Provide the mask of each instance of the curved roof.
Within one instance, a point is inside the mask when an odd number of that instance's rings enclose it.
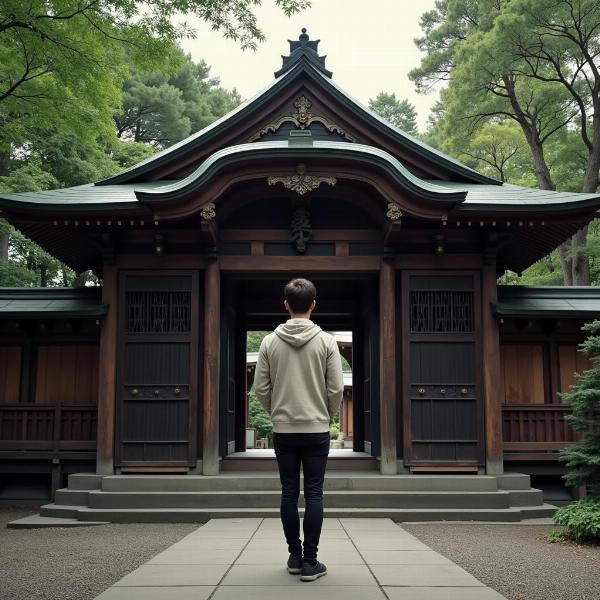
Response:
[[[282,89],[303,74],[328,91],[354,113],[357,117],[370,123],[408,151],[426,159],[446,169],[451,173],[468,181],[498,185],[503,183],[485,176],[394,126],[353,98],[335,83],[309,60],[299,60],[292,67],[276,78],[260,92],[205,128],[114,176],[100,181],[95,185],[102,186],[112,184],[129,182],[200,147],[220,135],[228,128],[244,120],[247,114],[259,109],[280,93]]]
[[[122,211],[142,208],[145,203],[172,199],[197,191],[228,165],[253,159],[286,158],[300,160],[315,158],[330,158],[352,162],[368,163],[384,170],[403,188],[424,199],[452,205],[455,213],[481,212],[486,211],[492,214],[507,212],[545,212],[591,209],[600,205],[600,195],[542,190],[506,184],[502,186],[444,181],[418,178],[391,154],[376,147],[353,143],[330,141],[316,141],[299,145],[296,140],[292,146],[286,140],[248,143],[222,149],[209,156],[187,177],[177,180],[105,185],[88,184],[67,188],[35,192],[0,194],[0,208],[62,213],[101,210]]]
[[[577,316],[593,318],[597,318],[600,314],[600,288],[589,286],[565,286],[497,285],[498,302],[491,303],[492,313],[500,315],[506,315],[543,317],[556,317],[560,316],[571,317]]]
[[[288,158],[301,160],[313,158],[332,158],[372,164],[378,166],[394,177],[400,185],[424,198],[450,200],[463,200],[467,193],[459,187],[450,189],[419,178],[414,175],[392,155],[385,151],[375,147],[359,144],[349,144],[344,142],[316,141],[301,145],[295,143],[291,145],[286,141],[270,141],[249,143],[228,147],[216,152],[209,157],[192,173],[187,177],[154,189],[149,188],[136,190],[135,194],[139,200],[163,200],[193,192],[200,188],[221,169],[230,164],[251,159]]]
[[[22,318],[91,317],[105,315],[108,311],[108,305],[102,303],[102,287],[90,287],[64,288],[50,288],[46,287],[38,288],[26,288],[0,287],[0,319]]]

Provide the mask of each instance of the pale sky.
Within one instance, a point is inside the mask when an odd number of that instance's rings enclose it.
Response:
[[[249,98],[266,86],[273,78],[273,73],[281,67],[281,55],[289,54],[288,39],[298,39],[302,27],[306,27],[311,39],[320,39],[319,54],[327,56],[326,67],[333,72],[333,80],[352,96],[364,104],[381,91],[394,92],[398,98],[406,98],[417,108],[419,129],[424,131],[429,111],[438,94],[419,95],[415,92],[413,83],[407,77],[408,72],[419,64],[421,54],[412,40],[421,34],[419,22],[422,13],[434,7],[435,0],[312,0],[312,8],[288,19],[272,0],[263,0],[263,5],[256,10],[259,25],[267,38],[256,51],[239,49],[239,43],[225,39],[201,20],[187,20],[196,30],[196,39],[184,40],[182,46],[196,61],[203,59],[212,67],[211,74],[219,77],[224,88],[237,88],[243,99]]]

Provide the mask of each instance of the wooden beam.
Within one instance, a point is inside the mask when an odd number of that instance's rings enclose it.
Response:
[[[288,242],[290,234],[289,229],[223,229],[219,231],[219,239],[222,241],[248,241],[252,242],[258,240],[265,242]],[[381,232],[376,229],[314,229],[312,233],[311,241],[315,242],[328,241],[381,241]]]
[[[502,404],[504,396],[503,382],[500,365],[500,353],[498,321],[493,316],[490,303],[497,302],[496,268],[495,261],[484,264],[482,271],[482,292],[481,296],[482,318],[483,387],[484,395],[486,447],[486,473],[492,475],[498,475],[503,473],[502,423]]]
[[[458,253],[454,254],[444,254],[440,256],[432,254],[411,254],[406,253],[393,258],[395,268],[399,270],[404,269],[477,269],[482,268],[482,257],[478,254],[462,254]]]
[[[339,271],[362,272],[378,271],[381,259],[377,256],[288,256],[284,257],[266,256],[221,256],[219,259],[221,271],[236,271],[240,272],[261,270],[259,271],[284,272],[290,279],[295,273]]]
[[[219,345],[220,333],[220,269],[219,262],[215,260],[207,265],[205,272],[204,351],[204,383],[203,406],[203,441],[202,474],[207,475],[215,475],[219,473],[219,357],[220,349]]]
[[[350,255],[349,248],[349,242],[340,241],[335,244],[336,248],[335,252],[336,256],[348,256]]]
[[[199,255],[182,254],[158,256],[154,254],[118,254],[116,261],[118,269],[134,269],[138,268],[149,269],[205,269],[209,261],[207,257]]]
[[[118,290],[117,265],[105,264],[103,272],[102,302],[110,307],[101,324],[99,350],[98,405],[97,432],[97,447],[96,470],[97,474],[114,475],[114,445],[115,423],[116,383],[117,356]]]
[[[393,263],[388,261],[382,261],[380,275],[380,396],[381,400],[380,411],[381,450],[380,470],[382,474],[391,475],[397,475],[396,420],[396,358],[395,354],[396,340],[395,312],[396,308],[395,291],[395,271]]]

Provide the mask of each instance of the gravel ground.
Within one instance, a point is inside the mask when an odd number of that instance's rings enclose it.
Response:
[[[509,600],[600,600],[600,546],[583,546],[570,543],[550,543],[545,540],[545,534],[558,527],[550,525],[510,525],[460,524],[416,524],[404,523],[404,528],[434,549],[459,565],[490,587],[502,594]]]
[[[5,600],[91,600],[125,575],[142,564],[198,527],[198,524],[111,524],[99,526],[39,529],[9,529],[5,527],[9,521],[39,512],[30,508],[0,509],[0,599]]]

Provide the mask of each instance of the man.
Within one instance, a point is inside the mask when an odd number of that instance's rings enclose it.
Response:
[[[302,581],[313,581],[327,573],[327,567],[316,559],[323,518],[323,485],[330,444],[330,425],[339,410],[343,393],[343,378],[340,354],[336,340],[309,319],[316,305],[316,289],[313,283],[303,278],[290,280],[284,290],[284,305],[291,317],[263,339],[260,347],[255,370],[254,387],[257,398],[271,415],[273,427],[273,438],[282,488],[280,514],[290,556],[286,565],[290,573],[301,573]],[[303,467],[305,509],[303,525],[304,551],[302,556],[298,508],[301,462]]]

